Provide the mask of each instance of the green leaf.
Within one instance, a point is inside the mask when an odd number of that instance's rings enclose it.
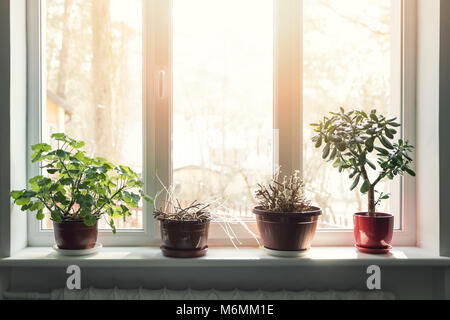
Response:
[[[63,133],[56,133],[52,135],[51,138],[58,141],[61,141],[66,139],[66,135]]]
[[[142,192],[141,191],[141,195],[144,200],[150,203],[153,203],[154,200],[149,196],[145,194]]]
[[[67,158],[68,154],[66,151],[60,149],[56,151],[56,156],[61,159],[63,159]]]
[[[370,184],[368,180],[365,180],[363,184],[360,189],[360,192],[364,194],[368,192],[370,188]]]
[[[388,156],[389,155],[389,151],[383,148],[375,147],[374,147],[378,152],[384,156]]]
[[[32,150],[37,152],[40,153],[47,152],[51,150],[51,146],[45,143],[41,143],[43,144],[37,144],[32,146]]]
[[[332,166],[335,168],[336,168],[340,167],[341,163],[341,161],[339,158],[337,159],[336,160],[333,164]]]
[[[23,206],[29,204],[31,200],[30,198],[26,198],[22,197],[18,199],[15,202],[15,204],[19,206]]]
[[[379,139],[380,141],[383,145],[385,147],[388,149],[394,149],[393,145],[390,142],[390,141],[383,136],[380,136]]]
[[[50,185],[52,182],[52,180],[48,178],[45,178],[41,177],[43,178],[37,181],[37,185],[41,187]]]
[[[44,220],[45,216],[45,213],[44,215],[43,210],[39,210],[36,216],[36,219],[40,221]]]
[[[60,191],[58,191],[54,196],[54,200],[58,203],[60,203],[64,205],[68,205],[70,202],[70,200],[64,196],[64,194]]]
[[[124,214],[128,212],[129,212],[129,208],[127,206],[123,205],[121,205],[122,211]]]
[[[337,143],[336,146],[340,152],[344,152],[347,148],[347,145],[346,144],[342,142],[343,143]]]
[[[31,207],[28,209],[33,212],[36,211],[40,211],[44,209],[44,205],[40,202],[37,202],[33,203]]]
[[[83,220],[85,225],[88,226],[94,226],[96,224],[97,220],[97,218],[95,216],[91,215],[86,215]]]
[[[113,234],[116,234],[117,232],[114,221],[111,219],[109,223],[110,226],[112,230]]]
[[[27,204],[22,206],[21,211],[25,212],[26,211],[30,209],[33,205],[34,204],[30,202],[30,203]]]
[[[376,170],[376,168],[375,164],[373,164],[370,160],[366,159],[367,164],[374,170]]]
[[[361,175],[359,174],[358,174],[355,179],[352,185],[351,186],[350,191],[352,191],[356,188],[359,183]]]
[[[12,191],[10,194],[11,197],[15,200],[19,199],[22,195],[23,195],[24,191]]]
[[[371,113],[370,116],[370,117],[373,121],[378,122],[378,118],[375,113]]]
[[[416,176],[416,173],[412,170],[410,168],[406,167],[405,170],[408,174],[414,177]]]
[[[83,141],[75,141],[69,144],[71,145],[71,146],[76,149],[79,149],[85,146],[85,142]]]
[[[328,143],[325,147],[323,151],[322,158],[325,159],[327,158],[330,153],[330,144]]]
[[[59,182],[60,183],[65,186],[71,185],[74,182],[73,179],[69,178],[62,178],[64,179],[60,179]]]
[[[349,176],[349,179],[353,179],[359,172],[358,170],[354,170]]]
[[[316,148],[320,148],[322,144],[323,139],[322,138],[320,135],[315,145]]]
[[[384,132],[385,132],[385,134],[389,139],[393,139],[394,137],[394,136],[389,129],[386,128]]]
[[[365,143],[366,147],[368,152],[372,152],[374,148],[374,144],[375,138],[369,138],[371,139],[367,139]]]
[[[334,148],[333,149],[330,156],[329,161],[333,161],[335,158],[337,154],[337,150],[338,149]]]
[[[62,222],[62,215],[59,213],[54,211],[52,212],[51,213],[51,219],[55,222]]]

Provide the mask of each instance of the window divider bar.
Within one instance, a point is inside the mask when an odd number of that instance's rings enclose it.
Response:
[[[407,137],[412,145],[416,145],[416,90],[417,68],[417,0],[400,0],[402,8],[402,65],[401,111],[402,113],[401,118],[403,125],[402,137]],[[410,244],[416,244],[417,239],[416,232],[417,223],[416,200],[416,178],[405,175],[402,179],[402,232],[408,236]],[[416,170],[416,163],[412,162],[412,169]],[[415,158],[415,151],[412,157]]]
[[[279,155],[275,155],[275,169],[279,168],[283,176],[292,174],[297,170],[302,171],[303,147],[303,122],[302,111],[303,99],[302,95],[303,87],[303,21],[302,17],[303,5],[303,0],[277,0],[275,3],[275,33],[274,54],[275,58],[274,65],[274,124],[276,149]]]
[[[164,0],[149,0],[143,2],[144,8],[144,79],[144,114],[145,122],[144,142],[145,166],[146,192],[153,196],[165,187],[169,188],[172,183],[172,82],[172,1]],[[148,226],[150,233],[154,238],[157,231],[155,222],[150,211],[147,208],[148,220]],[[162,192],[154,206],[162,206],[166,193]]]
[[[45,63],[47,62],[43,58],[43,49],[42,44],[45,43],[45,33],[43,29],[45,25],[45,18],[42,12],[45,12],[46,4],[46,0],[27,0],[27,65],[27,152],[27,182],[30,177],[40,174],[39,164],[33,164],[30,160],[31,150],[31,146],[42,141],[42,122],[46,106],[43,102],[43,98],[46,90],[46,85],[44,81],[46,72]],[[34,215],[28,214],[27,221],[27,229],[31,240],[40,233],[41,223],[35,219]]]

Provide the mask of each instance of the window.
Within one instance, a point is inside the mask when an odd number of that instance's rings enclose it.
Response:
[[[305,142],[310,141],[312,132],[309,125],[330,111],[335,111],[340,106],[347,108],[362,108],[368,112],[376,108],[380,113],[401,118],[401,104],[395,100],[395,91],[399,87],[397,83],[401,79],[396,75],[401,73],[401,65],[393,62],[393,58],[400,55],[397,46],[393,45],[393,41],[398,41],[395,27],[401,23],[400,10],[395,10],[398,1],[386,0],[340,1],[325,1],[305,0],[303,8],[304,23],[303,42],[303,129]],[[314,160],[321,159],[321,151],[315,148],[312,143],[303,143],[303,163],[305,183],[309,186],[311,197],[324,211],[321,221],[321,228],[353,228],[353,213],[367,211],[367,197],[362,197],[358,189],[350,192],[351,181],[345,174],[341,174],[327,162]],[[397,230],[401,228],[400,200],[400,186],[399,179],[392,183],[386,182],[378,189],[392,195],[392,201],[384,201],[378,209],[382,212],[394,213]]]
[[[130,166],[137,174],[142,174],[142,65],[142,0],[134,0],[125,2],[120,0],[96,1],[46,0],[45,33],[46,41],[44,50],[46,75],[45,82],[46,90],[45,101],[42,105],[42,140],[51,144],[50,137],[53,133],[64,132],[70,136],[86,142],[86,151],[94,156],[107,158],[114,163]],[[143,229],[143,215],[142,208],[138,208],[126,222],[119,218],[116,222],[119,229]],[[52,228],[50,218],[43,222],[43,229]],[[100,228],[109,229],[108,222],[101,219]]]
[[[407,34],[412,14],[403,0],[174,0],[94,0],[42,0],[28,6],[36,19],[29,23],[39,26],[30,38],[32,48],[40,48],[38,57],[30,55],[32,78],[40,87],[29,86],[31,95],[29,132],[30,142],[47,141],[51,132],[62,131],[86,141],[89,152],[130,166],[142,175],[151,195],[163,188],[158,181],[174,186],[177,197],[186,202],[219,199],[220,209],[245,221],[252,231],[257,231],[251,209],[255,203],[253,196],[256,184],[270,179],[278,167],[284,175],[301,169],[310,198],[324,210],[315,244],[352,244],[352,214],[365,209],[365,199],[348,190],[351,183],[344,174],[339,174],[323,160],[310,142],[311,132],[309,124],[338,107],[374,109],[404,119],[411,119],[412,109],[406,105],[409,79],[414,78],[414,70],[405,64],[414,46]],[[414,207],[409,205],[412,189],[409,180],[383,185],[384,191],[392,193],[392,200],[382,209],[396,214],[397,244],[412,244],[414,240]],[[134,219],[119,223],[120,234],[114,238],[104,234],[105,243],[158,243],[158,233],[149,206],[139,209]],[[38,226],[30,219],[32,244],[44,243],[49,223]],[[216,224],[211,231],[212,244],[227,244],[225,233]],[[243,244],[256,244],[238,223],[234,230]],[[408,138],[414,134],[413,126],[405,123]],[[38,169],[31,167],[30,174]]]
[[[274,164],[273,113],[273,0],[195,0],[191,1],[173,0],[173,7],[173,180],[176,196],[189,203],[195,200],[204,201],[218,200],[225,208],[241,218],[251,218],[254,204],[253,191],[258,182],[267,181],[272,177]],[[257,14],[252,14],[257,7]]]

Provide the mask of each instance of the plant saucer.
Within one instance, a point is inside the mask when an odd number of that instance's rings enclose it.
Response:
[[[60,255],[65,256],[83,256],[90,255],[96,253],[101,249],[104,247],[101,243],[96,243],[94,247],[90,249],[72,250],[67,250],[58,248],[57,244],[53,245],[53,249]]]
[[[389,253],[392,248],[392,247],[390,244],[388,247],[384,248],[368,248],[359,246],[355,244],[355,248],[360,252],[362,253],[375,254],[385,254]]]
[[[164,246],[161,246],[161,248],[162,252],[165,257],[176,258],[197,258],[202,257],[206,255],[208,251],[208,246],[202,249],[194,250],[179,250],[168,248]]]
[[[264,247],[264,249],[268,255],[274,256],[277,257],[288,257],[286,258],[293,257],[304,257],[308,255],[309,250],[295,251],[287,251],[277,250],[271,249]]]

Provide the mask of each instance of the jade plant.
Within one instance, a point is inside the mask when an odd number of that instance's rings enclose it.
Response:
[[[267,186],[259,184],[255,194],[258,201],[259,206],[265,210],[275,213],[300,213],[308,211],[311,207],[310,204],[305,195],[305,189],[304,184],[300,176],[300,172],[298,170],[290,176],[286,176],[279,182],[276,178],[269,184]]]
[[[142,198],[147,201],[153,201],[143,191],[143,183],[135,172],[125,165],[115,165],[103,158],[90,158],[82,149],[86,143],[75,140],[62,133],[52,134],[52,139],[56,140],[57,147],[53,148],[49,144],[43,143],[32,146],[32,162],[41,164],[42,175],[36,176],[29,180],[30,189],[12,191],[11,196],[14,200],[15,204],[21,206],[22,211],[35,212],[37,220],[44,220],[46,212],[50,214],[53,221],[58,222],[82,221],[88,226],[94,226],[103,215],[109,217],[109,225],[116,234],[114,219],[121,218],[125,219],[131,215],[130,208],[137,208]]]
[[[338,168],[340,172],[349,171],[349,178],[354,181],[349,189],[353,190],[361,184],[360,193],[368,195],[368,216],[376,216],[376,206],[383,200],[389,199],[390,195],[377,191],[377,185],[386,178],[392,180],[397,176],[407,174],[415,176],[414,171],[409,167],[413,160],[409,154],[415,148],[402,138],[395,141],[397,128],[401,127],[396,118],[390,118],[377,114],[377,110],[372,110],[369,115],[363,111],[356,110],[347,112],[341,107],[339,112],[331,112],[329,117],[325,117],[316,124],[312,124],[315,134],[312,139],[316,148],[323,148],[322,158],[334,163],[334,167]],[[376,163],[370,160],[368,156],[374,152],[377,159]],[[375,194],[378,194],[378,199],[375,199]]]

